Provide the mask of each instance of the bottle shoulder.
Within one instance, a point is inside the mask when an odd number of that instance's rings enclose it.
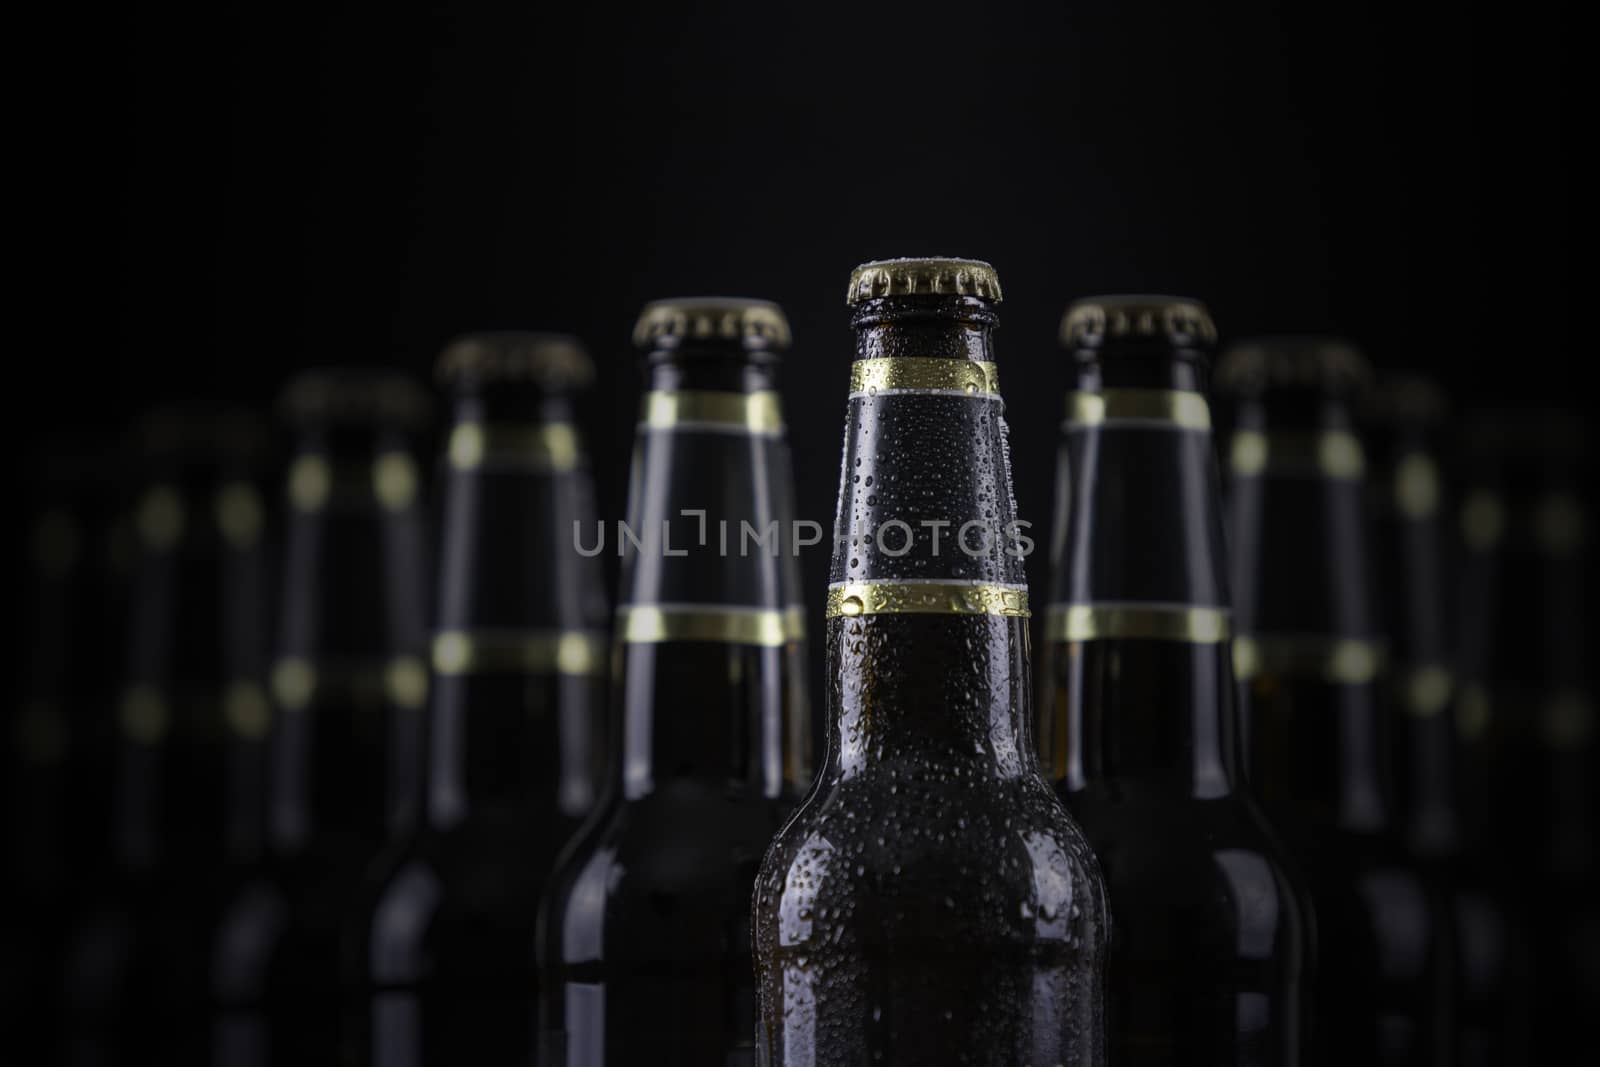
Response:
[[[636,798],[609,797],[572,839],[556,865],[540,914],[541,956],[570,961],[605,959],[665,945],[662,930],[675,926],[679,932],[738,923],[747,912],[750,891],[762,854],[786,815],[783,802],[704,782],[678,781]]]
[[[756,922],[782,940],[808,940],[827,918],[827,928],[866,941],[927,938],[1022,944],[1090,939],[1105,928],[1108,906],[1099,866],[1085,836],[1042,780],[1032,775],[974,781],[912,775],[887,781],[860,777],[835,781],[816,791],[769,848],[756,889]]]

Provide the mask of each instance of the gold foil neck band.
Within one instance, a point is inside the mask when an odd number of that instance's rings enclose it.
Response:
[[[1419,664],[1408,670],[1401,680],[1405,711],[1414,718],[1431,718],[1444,710],[1449,703],[1455,687],[1454,677],[1448,668],[1439,664]]]
[[[432,644],[432,664],[436,674],[449,676],[494,673],[558,674],[590,677],[603,673],[606,656],[605,641],[602,635],[583,631],[542,630],[518,631],[496,630],[448,630],[437,633]]]
[[[713,642],[770,647],[780,647],[804,637],[804,610],[796,605],[782,610],[734,606],[691,604],[659,604],[655,605],[623,605],[617,610],[617,637],[623,643],[645,644],[678,641]]]
[[[1108,389],[1099,393],[1071,392],[1067,399],[1067,419],[1070,425],[1087,427],[1122,424],[1146,425],[1209,432],[1211,428],[1210,412],[1206,397],[1201,393],[1189,391],[1146,389]]]
[[[780,436],[785,430],[778,393],[770,391],[746,393],[705,391],[652,391],[645,394],[640,425],[653,430],[700,430],[770,436]]]
[[[467,422],[454,426],[446,449],[450,464],[456,470],[473,470],[487,463],[521,466],[536,471],[560,472],[574,470],[579,464],[580,452],[576,430],[571,424],[559,422],[525,426],[486,424]]]
[[[1358,685],[1373,682],[1382,667],[1386,652],[1381,644],[1367,639],[1312,636],[1240,637],[1234,638],[1233,649],[1235,673],[1243,681],[1266,675],[1274,675],[1290,678],[1312,678],[1336,684]]]
[[[1193,605],[1135,602],[1104,602],[1083,604],[1056,604],[1049,608],[1046,623],[1046,640],[1072,642],[1108,639],[1145,639],[1200,644],[1216,644],[1228,640],[1231,632],[1231,616],[1225,609]]]
[[[409,454],[397,450],[379,454],[370,466],[364,467],[359,464],[331,463],[325,455],[314,453],[303,454],[294,460],[288,472],[287,490],[290,503],[295,510],[308,513],[319,512],[335,501],[362,503],[374,500],[388,511],[403,511],[417,501],[420,482],[415,463]]]
[[[1266,434],[1251,430],[1241,430],[1234,433],[1230,447],[1230,470],[1237,477],[1252,477],[1270,473],[1306,473],[1337,480],[1360,480],[1365,474],[1364,454],[1359,439],[1348,431],[1329,431],[1307,434]]]
[[[917,393],[951,394],[990,398],[999,397],[997,365],[993,362],[943,358],[892,357],[858,360],[851,365],[850,397],[912,392]]]
[[[1027,588],[1020,585],[949,581],[884,581],[841,583],[829,587],[826,605],[826,618],[884,614],[993,615],[1024,618],[1030,616]]]
[[[310,706],[319,694],[330,691],[364,701],[386,700],[400,708],[417,709],[425,703],[428,689],[428,672],[422,658],[414,656],[397,656],[386,662],[352,662],[318,663],[302,657],[284,657],[273,666],[269,680],[273,697],[278,707],[288,711],[300,711]]]

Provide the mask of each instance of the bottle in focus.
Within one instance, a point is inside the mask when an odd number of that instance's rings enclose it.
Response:
[[[823,770],[810,796],[769,849],[755,893],[754,917],[761,995],[760,1062],[777,1067],[956,1063],[984,1065],[1105,1063],[1103,988],[1108,915],[1099,869],[1084,837],[1039,772],[1032,725],[1027,592],[1022,562],[1033,544],[1016,512],[993,336],[1001,290],[993,268],[976,260],[910,259],[865,264],[852,273],[848,294],[857,341],[851,374],[826,623],[829,725]]]

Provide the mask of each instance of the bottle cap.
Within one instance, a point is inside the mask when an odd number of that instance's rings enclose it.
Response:
[[[633,343],[640,348],[672,348],[687,341],[720,339],[741,342],[749,348],[786,349],[792,343],[789,324],[781,308],[773,302],[759,299],[727,297],[692,297],[656,300],[647,304],[641,312],[633,333]]]
[[[983,261],[943,257],[880,260],[861,264],[852,271],[847,292],[847,306],[882,297],[914,295],[948,295],[980,297],[995,302],[1002,300],[998,275],[991,265]]]
[[[552,390],[581,388],[591,383],[594,377],[593,365],[581,342],[575,337],[557,333],[504,331],[468,334],[451,341],[441,353],[436,366],[437,379],[444,383],[473,386],[495,383],[531,383]]]
[[[1245,396],[1259,395],[1268,391],[1289,390],[1339,394],[1357,393],[1365,389],[1372,380],[1371,368],[1359,349],[1339,338],[1286,336],[1246,340],[1229,348],[1218,362],[1214,382],[1218,390]]]
[[[1446,394],[1434,380],[1420,374],[1395,372],[1379,375],[1374,386],[1364,400],[1361,413],[1374,424],[1394,426],[1432,426],[1441,423],[1449,412],[1449,403]]]
[[[1066,310],[1060,326],[1060,343],[1069,348],[1098,348],[1109,339],[1134,338],[1164,339],[1181,348],[1215,344],[1218,333],[1204,304],[1192,298],[1155,295],[1107,295],[1075,300]]]
[[[290,423],[300,425],[359,424],[403,428],[420,428],[426,424],[431,412],[429,396],[408,376],[391,370],[364,368],[321,368],[301,373],[290,381],[280,398],[280,411]]]

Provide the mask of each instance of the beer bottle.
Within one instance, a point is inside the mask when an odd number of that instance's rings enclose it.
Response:
[[[541,1013],[546,1064],[751,1063],[755,1006],[748,904],[760,858],[808,775],[804,752],[786,744],[807,731],[802,617],[790,585],[790,468],[776,383],[778,356],[791,343],[788,324],[777,305],[755,299],[683,299],[648,304],[633,337],[646,356],[649,384],[638,425],[626,522],[615,531],[615,548],[625,556],[612,655],[621,744],[601,803],[558,862],[540,917]],[[606,549],[604,528],[577,532],[580,553]]]
[[[1001,289],[992,266],[970,260],[910,259],[867,263],[853,272],[847,293],[856,332],[827,612],[830,727],[824,766],[810,796],[768,850],[753,906],[761,997],[760,1052],[771,1065],[1095,1064],[1104,1062],[1103,968],[1108,918],[1100,872],[1083,836],[1039,773],[1032,734],[1027,595],[1022,562],[1033,542],[1016,516],[993,338]]]
[[[1318,1058],[1331,1063],[1447,1063],[1451,1054],[1451,926],[1438,890],[1404,854],[1387,771],[1387,722],[1377,685],[1384,652],[1369,582],[1368,533],[1363,496],[1366,458],[1353,424],[1352,401],[1370,376],[1356,350],[1340,342],[1293,338],[1247,343],[1231,350],[1219,366],[1218,381],[1239,396],[1236,428],[1230,445],[1235,669],[1251,713],[1251,783],[1307,876],[1320,937],[1317,1009]]]
[[[93,880],[97,891],[67,953],[68,1028],[74,1058],[108,1056],[134,1062],[150,1056],[193,1062],[203,1048],[204,953],[191,918],[208,900],[228,845],[225,722],[231,683],[247,685],[259,703],[265,618],[260,498],[249,481],[263,459],[265,432],[247,416],[169,410],[142,419],[136,439],[146,477],[133,508],[134,532],[125,663],[115,716],[110,815],[111,864]],[[242,534],[235,506],[241,493],[249,496],[251,528]]]
[[[1063,428],[1071,461],[1069,527],[1047,617],[1043,721],[1050,730],[1057,790],[1088,836],[1102,865],[1114,912],[1107,1001],[1108,1056],[1113,1063],[1299,1064],[1310,932],[1301,887],[1255,799],[1242,788],[1230,640],[1231,622],[1217,469],[1206,389],[1215,328],[1201,303],[1179,297],[1127,296],[1079,300],[1065,313],[1061,339],[1073,355],[1076,379]]]
[[[533,925],[539,899],[556,854],[594,799],[606,623],[599,561],[576,553],[573,528],[593,526],[592,490],[575,423],[571,394],[594,377],[589,359],[576,339],[560,335],[507,333],[466,336],[447,347],[437,368],[454,406],[444,463],[437,621],[433,636],[428,789],[423,821],[415,833],[384,857],[347,938],[352,1014],[346,1038],[349,1061],[375,1067],[459,1062],[532,1063]]]
[[[0,753],[0,795],[4,801],[0,895],[0,1022],[16,1055],[46,1059],[43,1048],[59,1039],[60,967],[84,886],[105,875],[100,830],[111,812],[105,789],[109,727],[104,709],[113,705],[123,636],[112,593],[125,585],[125,561],[109,551],[121,506],[115,449],[97,435],[80,431],[51,436],[23,489],[24,546],[19,609],[24,631],[18,699],[8,710]]]
[[[1374,558],[1383,628],[1389,647],[1383,688],[1392,720],[1396,803],[1409,853],[1433,872],[1446,891],[1458,943],[1454,1011],[1457,1022],[1457,1063],[1467,1066],[1527,1061],[1527,932],[1519,909],[1471,848],[1475,834],[1463,812],[1454,710],[1456,691],[1451,542],[1447,537],[1447,481],[1442,469],[1441,437],[1446,427],[1447,401],[1437,384],[1418,376],[1397,374],[1381,379],[1365,404],[1365,429],[1375,467],[1368,494],[1376,534]]]
[[[362,875],[386,840],[404,823],[405,798],[416,786],[422,706],[426,696],[424,531],[413,448],[427,411],[427,397],[408,380],[384,371],[311,371],[289,384],[282,408],[295,437],[288,471],[280,611],[269,676],[272,709],[266,813],[268,855],[240,878],[224,907],[211,944],[212,1054],[214,1062],[292,1064],[335,1061],[339,1047],[339,923],[353,906]]]
[[[1471,825],[1484,831],[1484,850],[1529,918],[1534,960],[1535,1058],[1559,1057],[1581,1036],[1586,1014],[1600,1005],[1600,978],[1592,966],[1600,936],[1600,889],[1596,882],[1595,710],[1589,685],[1585,595],[1588,518],[1583,492],[1583,428],[1569,412],[1524,410],[1484,414],[1467,424],[1467,486],[1462,500],[1460,531],[1465,550],[1463,573],[1462,689],[1458,717]]]

